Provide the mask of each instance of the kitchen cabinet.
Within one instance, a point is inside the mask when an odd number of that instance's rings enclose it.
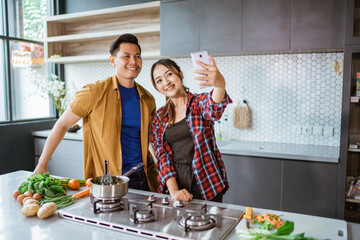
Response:
[[[239,204],[247,206],[263,208],[280,209],[281,207],[281,176],[282,170],[281,161],[269,159],[254,157],[227,155],[222,154],[222,158],[224,162],[228,177],[230,187],[224,196],[223,201],[224,203]]]
[[[281,159],[263,158],[259,157],[239,156],[222,154],[222,158],[225,164],[228,176],[230,187],[224,197],[224,203],[228,203],[261,208],[271,208],[277,210],[294,212],[334,218],[336,217],[338,208],[337,201],[338,165],[335,163],[326,163]]]
[[[242,22],[240,21],[243,29],[242,42],[242,51],[248,52],[251,51],[285,51],[290,49],[289,43],[290,23],[290,1],[286,0],[272,0],[268,1],[256,0],[243,0]]]
[[[241,1],[225,0],[221,1],[215,0],[199,0],[198,14],[199,28],[199,50],[207,49],[211,54],[236,53],[241,52],[241,46],[242,26],[241,22],[242,14]]]
[[[292,50],[304,50],[327,49],[335,49],[344,47],[344,38],[345,32],[344,28],[345,24],[345,0],[292,0],[291,3],[290,48]]]
[[[334,218],[336,215],[336,208],[337,204],[336,200],[337,192],[337,183],[338,171],[337,164],[311,162],[293,161],[283,160],[283,171],[282,192],[281,211],[297,212],[305,214]]]
[[[161,29],[160,41],[161,43],[161,55],[163,56],[184,55],[189,56],[191,52],[197,51],[199,49],[198,40],[198,36],[199,28],[198,24],[197,5],[197,1],[191,0],[187,0],[185,1],[176,1],[162,2],[160,7],[161,15],[160,21]]]
[[[329,49],[343,49],[345,40],[345,0],[294,0],[290,1],[282,0],[263,1],[259,0],[228,0],[224,1],[208,0],[184,0],[174,1],[168,0],[161,2],[161,55],[176,56],[187,56],[193,51],[206,49],[213,54],[238,54],[251,52],[296,51],[309,51]]]
[[[142,50],[142,54],[143,58],[160,56],[160,1],[152,2],[97,10],[52,16],[47,18],[46,23],[45,55],[47,62],[54,63],[67,63],[97,61],[104,61],[109,59],[109,48],[112,42],[120,35],[126,33],[131,33],[138,37]]]
[[[360,0],[347,0],[346,3],[346,28],[345,33],[346,31],[345,39],[345,43],[348,44],[360,44]]]
[[[71,140],[63,139],[58,146],[54,152],[48,164],[48,168],[49,172],[53,175],[60,176],[65,176],[71,178],[84,179],[83,151],[83,142],[79,140]],[[35,163],[37,166],[37,162],[41,154],[45,144],[46,138],[36,137],[34,138],[35,146]]]

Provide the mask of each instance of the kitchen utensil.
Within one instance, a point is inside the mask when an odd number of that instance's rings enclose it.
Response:
[[[234,107],[233,112],[233,124],[235,128],[240,129],[246,129],[250,128],[251,122],[251,111],[248,105],[246,100],[243,100],[243,102],[245,105],[246,106],[241,106],[239,101],[237,102],[237,106]]]
[[[105,160],[104,162],[104,166],[105,172],[103,176],[101,178],[100,184],[105,185],[109,185],[113,184],[113,180],[111,175],[109,174],[108,169],[108,160]]]
[[[122,176],[126,176],[127,177],[128,176],[138,169],[143,166],[143,163],[140,163],[134,167],[122,175]]]
[[[101,182],[102,176],[100,176],[96,177],[91,180],[91,192],[93,196],[94,197],[98,199],[109,200],[115,200],[120,198],[127,194],[128,190],[128,183],[130,179],[126,177],[136,170],[143,166],[142,162],[127,172],[121,176],[111,176],[113,184],[109,185],[105,185],[101,184]]]
[[[250,223],[252,219],[253,211],[254,210],[250,207],[246,207],[246,209],[245,214],[243,218],[246,219],[246,225],[247,229],[250,229]]]

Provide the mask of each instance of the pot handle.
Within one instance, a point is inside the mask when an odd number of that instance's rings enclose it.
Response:
[[[140,163],[134,167],[122,175],[122,176],[126,176],[127,177],[131,174],[138,169],[143,166],[143,163]]]

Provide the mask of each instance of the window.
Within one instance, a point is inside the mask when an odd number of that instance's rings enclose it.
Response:
[[[17,120],[49,117],[49,101],[45,99],[41,92],[37,91],[43,86],[38,86],[34,80],[38,82],[45,82],[47,77],[45,73],[46,71],[43,56],[43,47],[41,44],[18,41],[10,41],[10,47],[12,55],[11,60],[11,68],[10,72],[11,74],[12,102],[13,112],[12,110],[13,120]],[[37,78],[45,78],[42,81]]]
[[[4,52],[4,41],[0,39],[0,75],[1,73],[0,80],[0,122],[6,120],[6,89],[5,73]]]
[[[2,10],[0,23],[7,23],[0,26],[0,64],[1,62],[0,71],[1,76],[0,83],[0,122],[9,122],[35,119],[53,117],[55,112],[46,92],[39,92],[42,88],[33,80],[41,78],[47,81],[47,66],[44,61],[43,38],[44,40],[44,19],[46,16],[46,0],[0,0]]]

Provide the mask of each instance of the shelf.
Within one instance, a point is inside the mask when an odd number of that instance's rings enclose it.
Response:
[[[106,54],[102,55],[89,55],[75,56],[59,57],[55,57],[47,59],[47,62],[50,63],[66,64],[73,63],[95,62],[104,61],[109,61],[110,54]],[[142,52],[142,58],[145,59],[157,57],[160,57],[160,51],[155,51],[149,52],[151,51],[147,52]]]
[[[107,31],[91,33],[74,34],[70,35],[60,36],[48,37],[47,40],[48,43],[63,42],[75,42],[92,40],[111,37],[117,38],[120,35],[127,33],[136,34],[146,35],[144,34],[156,34],[160,32],[160,26],[148,26],[150,27],[137,28],[125,31],[118,30],[114,31]]]
[[[360,199],[358,199],[346,198],[346,202],[359,203],[360,203]]]
[[[360,149],[356,149],[348,148],[348,152],[360,152]]]
[[[119,15],[119,13],[132,14],[132,11],[140,12],[143,11],[150,11],[152,10],[157,11],[160,7],[160,1],[153,1],[155,2],[136,4],[111,8],[97,10],[81,12],[51,16],[47,18],[47,22],[66,23],[77,21],[91,20],[92,22],[95,18],[98,19],[110,19],[115,16],[115,17]]]
[[[83,62],[104,61],[109,60],[109,48],[113,41],[119,36],[125,33],[129,33],[133,34],[138,38],[142,51],[143,58],[160,57],[160,1],[140,4],[83,12],[53,16],[47,18],[45,49],[46,61],[50,63],[59,63],[63,64],[72,63]],[[54,55],[59,55],[62,57],[50,57]]]

